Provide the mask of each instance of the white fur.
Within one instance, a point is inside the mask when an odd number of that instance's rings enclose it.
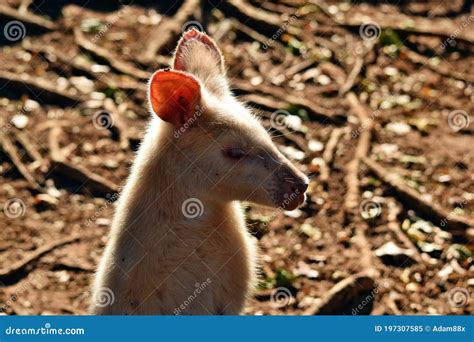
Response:
[[[231,96],[222,67],[208,48],[194,41],[179,58],[185,58],[186,71],[195,75],[202,85],[201,106],[205,111],[179,138],[175,138],[176,127],[155,117],[151,121],[117,206],[109,239],[94,282],[91,310],[95,314],[240,314],[255,285],[257,277],[255,268],[257,256],[254,240],[246,230],[243,213],[239,201],[247,200],[274,207],[281,205],[287,185],[284,180],[291,177],[304,183],[308,180],[276,149],[267,133],[249,111]],[[190,219],[183,214],[182,204],[188,199],[198,199],[202,204],[202,215]],[[248,151],[248,156],[242,161],[229,160],[224,152],[227,147],[238,147]],[[103,304],[101,296],[108,296]]]

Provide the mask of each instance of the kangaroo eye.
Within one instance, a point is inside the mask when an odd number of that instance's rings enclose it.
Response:
[[[233,159],[240,159],[246,155],[246,153],[243,149],[239,148],[230,148],[225,151],[226,156]]]

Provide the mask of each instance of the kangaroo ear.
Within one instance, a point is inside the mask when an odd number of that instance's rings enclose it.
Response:
[[[177,70],[187,71],[193,73],[196,59],[204,60],[203,65],[211,71],[212,66],[217,72],[225,74],[223,58],[221,52],[216,44],[208,35],[193,28],[193,29],[186,31],[178,43],[175,53],[173,63],[173,68]]]
[[[177,71],[159,70],[153,74],[150,80],[149,87],[149,102],[154,113],[163,120],[169,122],[178,127],[186,123],[194,114],[200,102],[201,96],[200,84],[194,77],[186,73]]]

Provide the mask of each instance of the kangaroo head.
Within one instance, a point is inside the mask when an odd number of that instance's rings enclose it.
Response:
[[[194,29],[185,33],[178,44],[174,57],[173,70],[166,69],[155,72],[150,81],[149,98],[152,111],[168,125],[173,145],[180,149],[177,158],[182,156],[186,164],[181,167],[190,169],[191,184],[201,196],[206,196],[210,199],[230,201],[234,200],[249,201],[268,206],[293,210],[305,201],[305,194],[308,184],[308,178],[301,172],[276,148],[269,135],[249,108],[234,98],[228,85],[222,54],[210,37]]]

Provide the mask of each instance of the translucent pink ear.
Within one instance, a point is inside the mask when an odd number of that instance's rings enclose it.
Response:
[[[187,122],[193,116],[201,98],[200,84],[194,77],[186,73],[178,71],[160,70],[153,74],[150,80],[149,89],[149,101],[152,108],[153,112],[163,120],[171,123],[178,127]]]
[[[209,49],[216,61],[219,65],[222,73],[224,72],[224,63],[222,55],[218,47],[214,41],[208,35],[193,28],[193,29],[186,31],[178,43],[175,53],[173,63],[174,70],[189,71],[187,67],[186,58],[185,54],[186,46],[189,42],[193,41],[197,41],[205,45]]]

